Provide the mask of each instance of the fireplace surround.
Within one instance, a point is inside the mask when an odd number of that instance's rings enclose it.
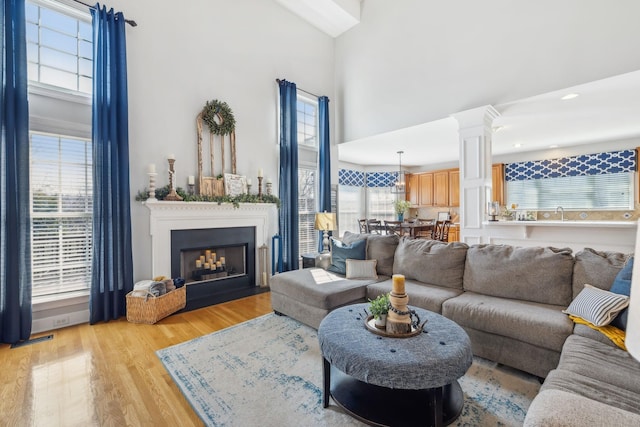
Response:
[[[228,279],[216,277],[203,281],[192,281],[187,284],[187,306],[184,310],[190,310],[250,295],[260,291],[260,272],[258,262],[258,248],[265,244],[271,252],[271,237],[277,233],[277,209],[274,204],[260,203],[242,203],[236,208],[228,203],[148,201],[144,205],[149,209],[150,217],[151,253],[151,269],[153,277],[160,276],[177,277],[183,274],[180,265],[181,250],[172,248],[172,235],[184,234],[188,238],[190,234],[194,239],[192,243],[181,243],[183,249],[205,252],[209,250],[213,251],[217,247],[227,249],[233,247],[240,247],[246,259],[246,271]],[[253,236],[253,242],[243,241],[252,239],[235,239],[239,242],[232,241],[241,234],[246,234]],[[216,236],[213,241],[205,235],[210,231]],[[193,233],[180,233],[189,230]]]

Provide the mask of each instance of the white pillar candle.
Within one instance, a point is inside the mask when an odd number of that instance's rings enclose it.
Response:
[[[173,154],[169,154],[168,157],[169,160],[175,160],[175,155]]]
[[[156,168],[155,164],[149,164],[148,169],[148,173],[154,173],[156,172]]]
[[[195,177],[193,176],[188,176],[188,185],[194,185],[195,183]]]
[[[246,181],[247,185],[251,186],[252,185],[252,181],[249,177]]]
[[[261,178],[263,177],[263,170],[261,167],[258,171],[258,177]]]

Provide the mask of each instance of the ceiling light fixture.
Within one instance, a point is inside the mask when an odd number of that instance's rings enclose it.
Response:
[[[406,194],[406,185],[405,174],[402,168],[401,157],[404,151],[398,151],[399,159],[399,167],[396,179],[394,185],[391,189],[391,194]]]
[[[578,97],[580,95],[576,93],[570,93],[561,97],[561,100],[570,100]]]

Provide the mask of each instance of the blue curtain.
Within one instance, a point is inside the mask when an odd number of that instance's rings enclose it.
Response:
[[[29,183],[29,127],[27,93],[27,66],[25,4],[25,0],[2,0],[1,20],[3,29],[2,38],[2,87],[0,95],[1,144],[0,157],[0,220],[0,342],[15,343],[29,338],[32,326],[31,293],[31,265]]]
[[[281,201],[279,223],[279,233],[281,238],[283,267],[283,271],[299,269],[299,250],[298,246],[299,240],[298,230],[299,226],[298,211],[298,155],[297,132],[297,92],[295,83],[279,80],[280,104],[280,156],[279,179],[279,196]]]
[[[107,12],[106,7],[92,9],[93,25],[94,66],[92,126],[93,154],[93,243],[92,276],[90,299],[90,323],[118,318],[126,314],[126,294],[133,289],[133,277],[131,235],[129,167],[127,79],[125,30],[125,20],[122,13]]]
[[[331,176],[330,153],[329,109],[329,99],[325,96],[318,97],[319,109],[319,211],[331,212]],[[322,253],[323,247],[322,241],[323,239],[323,233],[319,231],[318,246],[318,251]]]

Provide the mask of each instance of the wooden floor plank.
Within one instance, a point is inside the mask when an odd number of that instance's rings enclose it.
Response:
[[[129,323],[124,319],[93,325],[84,324],[53,331],[54,339],[13,349],[5,344],[0,344],[0,359],[3,367],[0,371],[0,426],[93,426],[154,425],[203,426],[155,354],[157,350],[202,336],[271,312],[270,294],[267,292],[241,299],[171,316],[154,325],[142,325]],[[43,333],[31,338],[49,334]]]

